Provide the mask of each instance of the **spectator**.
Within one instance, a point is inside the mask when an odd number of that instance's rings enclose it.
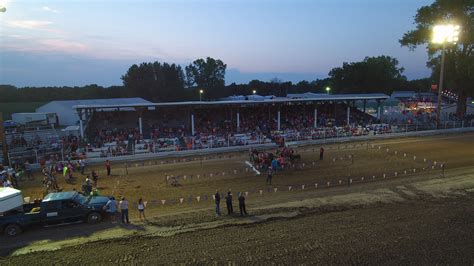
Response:
[[[220,208],[220,200],[221,200],[219,192],[216,190],[215,198],[216,210],[215,208],[216,213],[216,217],[220,216],[221,215]]]
[[[25,167],[25,171],[27,176],[29,180],[33,180],[34,179],[32,171],[32,167],[28,160],[26,160],[24,165]]]
[[[112,223],[116,223],[116,219],[117,205],[114,197],[110,197],[109,201],[108,201],[104,207],[104,209],[110,216]]]
[[[324,154],[324,149],[322,146],[320,149],[320,160],[323,160]]]
[[[82,186],[82,190],[85,196],[86,195],[91,195],[92,189],[92,185],[91,185],[89,177],[87,175],[87,179],[86,177],[85,181]]]
[[[97,188],[97,184],[98,180],[99,177],[97,173],[93,170],[91,173],[92,177],[93,185],[96,189]]]
[[[107,173],[107,177],[109,177],[111,174],[111,165],[109,160],[106,160],[105,166],[106,166]]]
[[[125,197],[122,197],[121,201],[119,203],[119,207],[121,211],[121,215],[122,223],[126,223],[129,224],[129,214],[128,210],[129,208],[129,204]]]
[[[268,171],[267,175],[266,184],[267,184],[271,185],[272,183],[272,177],[273,171],[271,165],[269,168],[268,166]]]
[[[228,215],[232,215],[233,213],[232,198],[232,194],[230,190],[229,189],[227,196],[225,197],[226,201],[227,211],[228,209]]]
[[[239,192],[239,194],[237,195],[239,195],[238,199],[239,203],[239,207],[241,216],[246,215],[247,215],[245,202],[245,198],[241,192]]]
[[[139,217],[140,221],[146,221],[145,213],[145,209],[146,205],[144,201],[143,201],[141,197],[138,201],[138,207]]]
[[[80,172],[83,176],[84,174],[86,164],[85,160],[81,159],[80,161],[79,159]]]

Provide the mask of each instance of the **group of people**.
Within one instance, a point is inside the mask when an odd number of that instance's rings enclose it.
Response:
[[[281,170],[289,166],[293,166],[295,163],[301,159],[300,155],[295,153],[294,149],[287,147],[283,147],[276,150],[275,154],[270,152],[263,151],[259,151],[255,149],[250,150],[249,158],[250,162],[254,164],[256,168],[264,171],[270,168],[274,171]]]
[[[225,197],[226,206],[229,217],[230,216],[234,214],[233,207],[233,195],[230,189]],[[242,216],[247,215],[245,200],[246,200],[242,192],[238,192],[238,198],[240,214]],[[221,215],[220,206],[221,196],[218,190],[215,194],[214,196],[215,204],[215,209],[216,217],[222,216]]]
[[[130,224],[129,215],[129,204],[128,200],[124,197],[117,203],[114,197],[110,197],[109,201],[104,205],[103,210],[108,213],[111,219],[112,223],[116,223],[116,217],[119,209],[120,211],[121,220],[123,224]],[[137,203],[137,208],[139,215],[140,221],[146,221],[145,210],[146,206],[146,202],[141,197]]]
[[[2,182],[2,186],[5,187],[19,188],[19,180],[23,175],[24,173],[22,169],[17,169],[8,167],[4,167],[4,166],[0,164],[0,181]]]

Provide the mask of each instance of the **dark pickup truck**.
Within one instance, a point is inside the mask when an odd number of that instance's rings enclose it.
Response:
[[[103,196],[94,196],[86,197],[79,193],[75,192],[68,192],[50,193],[44,198],[38,206],[31,204],[24,204],[22,210],[13,210],[0,216],[0,231],[6,235],[12,237],[16,236],[21,233],[24,229],[34,226],[53,226],[53,225],[85,222],[93,224],[102,221],[103,208],[110,198]]]

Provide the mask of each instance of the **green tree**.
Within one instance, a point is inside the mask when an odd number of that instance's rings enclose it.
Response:
[[[445,83],[445,87],[454,89],[458,93],[459,97],[457,108],[457,114],[463,117],[466,111],[466,100],[469,95],[473,95],[474,77],[474,57],[473,53],[474,47],[474,1],[470,0],[436,0],[433,4],[419,8],[415,17],[416,29],[406,32],[400,42],[402,46],[406,46],[413,50],[420,45],[426,45],[429,59],[426,65],[432,69],[432,75],[433,79],[438,80],[440,65],[441,50],[442,46],[438,44],[433,44],[430,42],[432,29],[435,24],[442,23],[452,23],[460,25],[461,29],[459,41],[446,47]]]
[[[226,94],[225,89],[225,79],[226,65],[221,60],[208,57],[205,59],[198,59],[196,60],[185,68],[186,73],[187,85],[189,87],[197,86],[196,90],[204,89],[205,93],[204,96],[213,99],[224,96]]]
[[[365,93],[378,92],[391,93],[394,88],[399,88],[407,79],[402,75],[404,68],[398,66],[398,60],[389,56],[379,56],[377,57],[366,57],[363,61],[350,63],[344,62],[342,67],[333,68],[329,73],[330,78],[333,91],[339,93]]]
[[[149,100],[157,102],[183,100],[186,98],[184,90],[184,74],[181,67],[175,64],[162,63],[158,62],[151,63],[143,63],[139,65],[133,64],[128,70],[126,74],[122,76],[123,84],[125,88],[125,95],[129,97],[142,97]]]

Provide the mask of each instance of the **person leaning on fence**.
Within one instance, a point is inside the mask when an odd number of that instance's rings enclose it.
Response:
[[[241,192],[239,192],[239,194],[237,195],[239,195],[238,199],[239,203],[239,207],[241,216],[246,215],[247,215],[246,207],[245,202],[245,198]]]
[[[226,197],[225,196],[226,202],[226,206],[228,211],[228,215],[232,215],[233,213],[232,198],[232,194],[230,190],[229,190]]]
[[[111,219],[112,223],[116,223],[116,219],[117,205],[114,197],[110,197],[109,201],[106,204],[103,208],[109,215]]]
[[[215,199],[216,209],[215,207],[216,217],[217,217],[221,215],[220,208],[220,202],[221,198],[219,193],[220,192],[216,190]]]

